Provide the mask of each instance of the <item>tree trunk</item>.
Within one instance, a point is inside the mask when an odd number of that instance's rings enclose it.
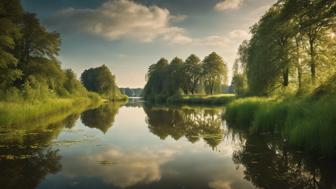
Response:
[[[302,69],[299,65],[297,68],[298,74],[298,91],[301,91],[302,87]]]
[[[289,83],[289,70],[288,66],[284,69],[283,76],[283,85],[284,87],[288,87]]]
[[[314,45],[315,47],[315,37],[313,35],[315,34],[309,33],[309,48],[310,46],[309,51],[311,52],[309,52],[311,60],[310,61],[310,68],[311,74],[312,84],[315,84],[316,78],[316,62],[315,58],[316,55]]]
[[[295,38],[296,46],[296,54],[297,58],[296,56],[297,60],[296,60],[297,62],[296,63],[298,78],[297,77],[298,81],[298,91],[300,92],[302,88],[302,69],[300,59],[300,41],[299,37],[296,36]]]

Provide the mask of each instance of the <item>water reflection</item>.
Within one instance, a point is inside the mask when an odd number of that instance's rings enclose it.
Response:
[[[183,107],[175,108],[171,107],[153,106],[147,105],[143,107],[145,111],[147,116],[146,120],[148,124],[149,130],[154,134],[160,137],[160,139],[165,139],[169,136],[177,140],[184,136],[192,143],[194,143],[202,139],[210,146],[214,148],[223,140],[224,134],[223,120],[221,119],[223,110],[222,108],[215,108],[193,107]]]
[[[97,108],[88,110],[82,113],[81,115],[81,119],[82,123],[88,127],[98,129],[104,133],[105,133],[112,127],[119,108],[124,104],[121,103],[107,103]]]
[[[233,155],[233,161],[238,165],[243,165],[246,170],[244,173],[246,179],[254,184],[257,188],[336,188],[336,177],[333,173],[336,167],[336,163],[331,160],[328,160],[301,153],[289,148],[278,136],[270,136],[250,135],[240,131],[240,135],[243,133],[245,143],[241,146],[240,150],[235,151]]]
[[[133,188],[137,189],[148,188],[159,188],[163,189],[180,188],[206,189],[275,188],[336,188],[336,177],[333,173],[336,167],[333,161],[305,155],[290,148],[278,136],[258,135],[250,135],[247,131],[236,129],[232,127],[227,128],[225,122],[222,118],[223,108],[207,107],[174,107],[145,105],[133,102],[125,107],[120,108],[121,104],[106,104],[98,108],[67,116],[61,116],[63,120],[50,124],[11,130],[0,129],[0,187],[6,189],[21,188],[25,189],[44,188]],[[82,123],[78,120],[80,115]]]
[[[150,150],[128,151],[114,148],[109,148],[97,154],[92,154],[85,157],[78,157],[73,161],[69,162],[65,162],[64,174],[70,178],[77,177],[97,177],[103,180],[103,182],[109,185],[125,188],[140,184],[144,185],[159,181],[161,178],[161,166],[165,164],[172,159],[174,152],[175,151],[165,150],[154,151]]]
[[[41,181],[49,174],[54,174],[60,171],[62,167],[60,163],[61,155],[60,157],[59,152],[51,147],[52,140],[56,138],[64,127],[64,126],[71,127],[73,126],[79,115],[75,114],[68,117],[62,121],[37,128],[32,130],[25,128],[10,130],[1,130],[0,145],[0,185],[2,189],[11,189],[15,188],[30,189],[36,188]]]

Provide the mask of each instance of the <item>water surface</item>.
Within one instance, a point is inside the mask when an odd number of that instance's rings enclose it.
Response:
[[[223,117],[224,107],[196,107],[184,106],[180,107],[145,105],[133,102],[123,106],[119,104],[106,104],[98,108],[88,110],[82,113],[69,116],[63,121],[40,128],[25,130],[20,128],[14,131],[2,130],[0,138],[0,184],[3,189],[23,188],[32,189],[36,188],[43,189],[62,188],[67,189],[104,188],[160,188],[164,189],[181,188],[203,189],[274,188],[330,188],[335,187],[335,177],[332,172],[336,167],[332,162],[319,159],[289,150],[276,136],[249,136],[243,131],[239,131],[228,128]]]

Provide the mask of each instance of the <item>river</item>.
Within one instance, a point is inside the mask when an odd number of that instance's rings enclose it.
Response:
[[[223,116],[226,107],[185,106],[169,106],[147,105],[137,102],[131,102],[125,105],[117,104],[109,104],[77,114],[71,115],[59,122],[50,124],[44,127],[27,130],[21,129],[0,131],[0,185],[2,189],[52,189],[127,188],[142,189],[146,188],[177,189],[181,188],[202,189],[279,188],[335,188],[336,178],[334,171],[336,167],[334,162],[307,155],[291,149],[276,136],[261,135],[257,136],[252,136],[243,131],[228,127]]]

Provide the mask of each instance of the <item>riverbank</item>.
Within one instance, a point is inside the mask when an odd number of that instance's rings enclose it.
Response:
[[[0,102],[0,127],[10,127],[18,125],[24,125],[28,123],[33,123],[48,119],[56,114],[66,114],[78,111],[79,110],[83,110],[88,107],[94,105],[101,103],[103,101],[98,95],[92,94],[87,95],[89,96],[77,97],[71,97],[63,98],[57,97],[53,98],[49,98],[42,100],[28,101],[6,102]]]
[[[174,96],[167,98],[167,103],[176,104],[196,104],[215,105],[223,105],[228,103],[236,99],[236,96],[233,94],[219,94],[217,95],[190,95]]]
[[[336,112],[336,94],[329,94],[316,97],[316,95],[299,98],[288,98],[284,99],[276,98],[262,98],[254,97],[236,100],[227,105],[225,116],[229,127],[231,127],[248,130],[250,134],[263,134],[267,133],[280,135],[283,139],[283,141],[289,144],[305,151],[328,156],[332,156],[336,155],[336,137],[335,139],[336,129],[335,125],[336,121],[335,111]]]

